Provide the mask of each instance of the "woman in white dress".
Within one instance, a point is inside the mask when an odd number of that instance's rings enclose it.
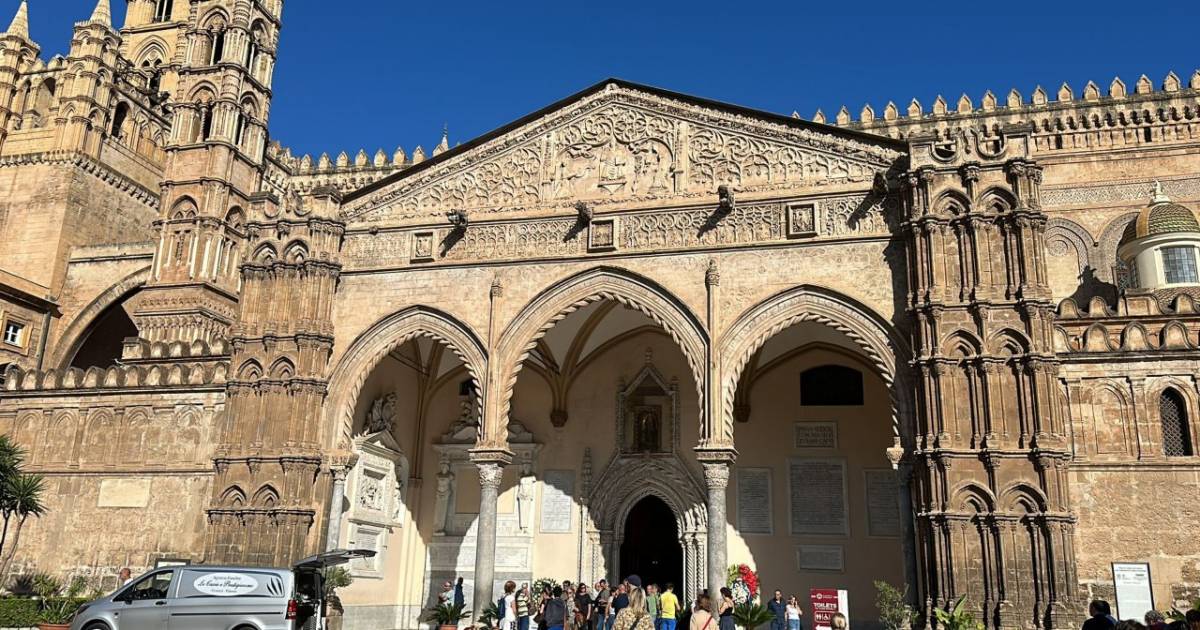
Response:
[[[517,622],[516,596],[515,592],[516,588],[516,583],[510,580],[505,583],[504,592],[502,616],[501,630],[516,630]]]

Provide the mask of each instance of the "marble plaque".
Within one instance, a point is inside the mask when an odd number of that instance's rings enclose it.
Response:
[[[772,534],[772,501],[770,468],[738,468],[736,493],[738,530],[744,534]]]
[[[803,458],[792,458],[789,462],[790,509],[791,535],[849,535],[846,484],[846,462],[839,458]]]
[[[837,423],[826,421],[801,421],[794,424],[794,446],[798,449],[836,449],[838,444],[837,435]]]
[[[840,545],[799,545],[796,550],[798,570],[844,571],[844,548]]]
[[[117,478],[103,480],[100,485],[97,506],[104,508],[146,508],[149,504],[150,498],[151,480],[147,478]]]
[[[864,470],[864,482],[869,536],[890,537],[897,537],[901,535],[897,481],[894,471],[889,469]]]
[[[572,524],[572,513],[574,509],[574,488],[575,472],[568,470],[548,470],[543,473],[540,533],[570,533]]]

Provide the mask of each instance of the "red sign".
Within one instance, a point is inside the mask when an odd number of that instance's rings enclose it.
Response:
[[[831,622],[834,614],[840,612],[848,618],[848,594],[846,590],[818,588],[812,588],[810,592],[810,601],[814,630],[831,630],[832,626]]]

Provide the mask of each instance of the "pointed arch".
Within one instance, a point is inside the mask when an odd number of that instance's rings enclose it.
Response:
[[[244,490],[239,485],[232,485],[223,491],[220,498],[219,503],[222,507],[230,507],[235,508],[244,506],[247,502],[247,496]]]
[[[323,443],[336,448],[350,448],[354,408],[366,379],[386,355],[414,338],[426,337],[444,344],[462,361],[468,373],[478,386],[479,393],[477,412],[481,416],[487,393],[488,353],[480,338],[465,322],[443,311],[421,305],[406,308],[381,319],[359,335],[344,352],[331,373],[328,390],[330,394],[326,401]]]
[[[586,270],[563,279],[544,290],[526,304],[501,335],[497,353],[499,363],[496,390],[499,400],[488,402],[495,405],[495,414],[490,418],[501,426],[483,426],[481,438],[489,447],[502,448],[506,443],[505,424],[499,420],[507,417],[516,382],[525,360],[554,325],[575,311],[595,302],[611,300],[643,313],[664,329],[681,349],[692,371],[700,404],[702,427],[704,423],[703,385],[705,381],[703,367],[709,342],[707,332],[699,320],[683,302],[655,281],[623,268],[604,266]]]
[[[942,355],[950,357],[972,357],[980,355],[984,346],[977,336],[973,333],[964,329],[955,329],[946,335],[940,345]]]
[[[870,308],[850,297],[827,288],[811,285],[800,285],[770,297],[744,311],[727,330],[717,349],[721,381],[720,399],[722,416],[714,426],[706,427],[705,440],[727,444],[733,443],[735,393],[741,375],[750,359],[774,335],[800,322],[819,323],[841,333],[857,346],[888,387],[892,404],[894,439],[910,445],[915,429],[911,411],[907,364],[911,353],[897,330]]]
[[[86,340],[100,316],[113,306],[126,300],[147,283],[151,275],[151,266],[146,266],[132,273],[106,289],[90,302],[86,307],[79,311],[62,332],[47,363],[64,369],[68,368],[76,353]]]
[[[263,484],[255,494],[252,503],[255,508],[275,508],[279,503],[279,492],[270,484]]]

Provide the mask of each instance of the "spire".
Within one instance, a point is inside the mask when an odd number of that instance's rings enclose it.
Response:
[[[1154,205],[1162,203],[1166,203],[1170,201],[1169,197],[1165,193],[1162,185],[1160,181],[1156,180],[1154,183],[1154,187],[1151,205]]]
[[[448,124],[444,124],[442,137],[440,142],[434,150],[432,155],[439,155],[449,149],[448,138]]]
[[[93,12],[89,22],[102,24],[111,28],[112,22],[111,13],[110,0],[98,0],[97,4]]]
[[[28,7],[26,0],[22,0],[17,12],[6,33],[7,35],[20,37],[29,41]]]

